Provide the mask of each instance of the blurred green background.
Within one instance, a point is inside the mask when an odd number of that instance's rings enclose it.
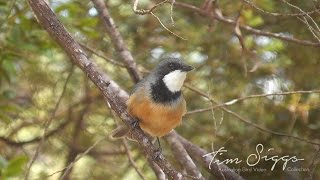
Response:
[[[112,141],[107,137],[111,130],[116,127],[115,120],[99,92],[82,71],[72,65],[63,51],[38,24],[25,0],[0,1],[0,137],[0,179],[22,179],[39,143],[46,121],[52,120],[47,132],[52,132],[45,140],[38,157],[31,168],[30,179],[58,179],[61,174],[49,175],[64,168],[80,153],[84,151],[98,140],[105,137],[93,150],[78,161],[73,168],[69,178],[74,179],[140,179],[129,163],[121,141]],[[115,22],[140,68],[151,69],[155,66],[161,57],[181,57],[197,68],[187,77],[187,83],[206,93],[221,103],[249,95],[298,90],[313,90],[320,89],[320,53],[319,48],[294,43],[241,31],[246,48],[256,56],[243,52],[238,39],[234,32],[234,27],[218,21],[213,21],[183,8],[175,7],[173,12],[174,26],[170,23],[170,4],[165,4],[154,12],[170,30],[187,40],[183,40],[165,30],[153,16],[149,15],[142,16],[134,14],[131,1],[117,0],[110,0],[106,3]],[[319,153],[316,157],[319,147],[300,141],[263,132],[218,109],[210,111],[188,115],[184,118],[183,124],[176,129],[182,136],[210,152],[223,146],[229,151],[219,158],[237,158],[245,159],[250,153],[254,153],[257,144],[261,143],[267,148],[274,148],[272,155],[288,155],[306,159],[287,166],[296,167],[313,168],[313,176],[310,171],[296,172],[282,171],[282,161],[271,171],[272,162],[261,162],[257,167],[266,168],[267,172],[240,172],[247,179],[300,179],[312,176],[316,179],[320,179]],[[248,99],[228,107],[233,111],[238,113],[252,122],[271,130],[296,136],[320,143],[320,93],[311,93]],[[134,84],[124,68],[111,64],[96,54],[101,54],[120,62],[118,54],[115,50],[91,2],[87,0],[49,0],[49,4],[61,21],[76,40],[93,50],[97,53],[88,52],[91,58],[120,85],[129,92]],[[225,17],[235,19],[239,16],[240,23],[262,30],[307,40],[316,41],[306,25],[294,16],[272,16],[259,11],[240,0],[225,0],[218,2],[220,9]],[[277,0],[256,0],[250,1],[265,11],[283,13],[295,13],[300,12]],[[188,110],[194,110],[211,106],[211,102],[185,87],[183,92],[188,103]],[[154,175],[146,160],[135,143],[130,141],[130,147],[134,160],[148,179],[155,179]],[[309,0],[305,1],[292,0],[291,3],[306,11],[312,10],[319,6],[318,1]],[[179,165],[174,159],[167,144],[163,142],[164,155],[179,169]],[[140,0],[139,8],[148,8],[160,1]],[[182,1],[201,8],[203,1],[186,0]],[[319,24],[319,11],[310,15]],[[201,171],[207,179],[214,179],[202,167]],[[61,101],[57,109],[55,107],[61,96]],[[236,169],[238,165],[229,165]]]

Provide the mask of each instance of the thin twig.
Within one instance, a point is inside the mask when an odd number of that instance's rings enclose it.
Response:
[[[237,113],[234,112],[224,107],[226,105],[222,105],[224,106],[217,107],[228,113],[232,115],[241,121],[262,131],[265,132],[271,133],[271,134],[279,136],[292,138],[297,140],[305,142],[311,144],[316,145],[320,145],[320,143],[311,141],[312,140],[304,139],[299,137],[273,131],[260,126],[243,117]],[[217,104],[222,104],[220,103],[219,103],[208,95],[206,93],[202,92],[191,86],[184,86],[191,90],[197,93],[211,101]],[[254,95],[249,98],[257,97],[261,97],[263,95]],[[318,92],[320,91],[320,90],[315,90]],[[299,91],[302,92],[306,92],[304,91]],[[286,92],[289,93],[290,95],[290,92]],[[275,94],[277,94],[276,92]],[[246,99],[248,99],[247,97]],[[231,103],[233,103],[232,101]],[[310,94],[310,91],[309,92]]]
[[[316,93],[320,93],[320,90],[311,90],[309,91],[296,91],[282,92],[278,93],[262,94],[246,96],[241,98],[231,100],[225,103],[223,103],[206,108],[200,109],[195,110],[187,112],[186,116],[187,115],[193,114],[195,113],[199,113],[207,111],[210,111],[211,109],[215,109],[223,107],[230,106],[245,100],[254,98],[258,98],[272,96],[284,95],[301,94],[307,94]],[[192,88],[192,87],[188,85],[187,88]],[[206,94],[201,94],[204,95]]]
[[[261,35],[265,36],[272,37],[286,41],[291,42],[298,44],[315,47],[320,47],[320,43],[318,42],[314,42],[306,40],[303,40],[299,39],[289,36],[279,33],[274,33],[253,28],[253,27],[245,25],[240,25],[240,28],[254,34]],[[206,16],[211,19],[213,18],[216,19],[216,20],[227,24],[234,25],[236,24],[236,21],[232,19],[227,18],[221,15],[221,13],[217,13],[217,9],[215,12],[215,15],[213,16],[209,15],[206,11],[196,6],[185,3],[175,1],[175,5],[178,7],[187,9],[200,14],[201,15]]]
[[[56,174],[64,171],[65,172],[61,177],[60,179],[64,179],[66,174],[66,172],[67,172],[74,166],[77,161],[86,155],[97,145],[106,138],[104,137],[98,140],[92,145],[84,152],[80,154],[78,154],[74,161],[73,161],[66,167],[47,176],[48,177],[50,177]]]
[[[53,111],[48,119],[45,123],[44,126],[43,135],[37,147],[36,151],[31,160],[30,164],[28,165],[24,179],[27,180],[29,177],[30,170],[33,164],[37,158],[44,143],[46,136],[48,130],[51,123],[55,116],[55,114],[57,110],[58,109],[63,97],[65,93],[67,88],[67,84],[69,83],[69,79],[70,80],[74,70],[74,66],[72,63],[71,69],[67,77],[65,82],[60,96],[53,110]]]
[[[151,15],[155,17],[164,29],[166,30],[170,33],[179,38],[183,40],[188,40],[178,35],[170,30],[163,24],[158,16],[157,16],[152,12],[150,12]]]
[[[106,3],[102,0],[91,0],[98,12],[99,16],[102,21],[105,28],[106,29],[109,36],[115,49],[118,53],[122,60],[126,66],[128,72],[133,81],[136,83],[142,79],[142,77],[138,71],[136,62],[135,61],[130,51],[115,23],[115,22],[109,12],[109,10],[105,4]]]
[[[320,38],[318,37],[319,33],[320,32],[318,32],[311,26],[306,18],[307,17],[301,17],[303,18],[297,17],[297,19],[304,23],[308,28],[311,33],[318,41],[319,42],[320,42]]]
[[[133,6],[133,10],[135,13],[140,15],[151,14],[151,12],[164,4],[164,3],[169,2],[169,0],[165,0],[159,3],[158,3],[151,8],[149,9],[138,9],[139,0],[135,0]]]
[[[306,16],[312,21],[316,28],[317,28],[318,32],[320,32],[320,29],[318,25],[315,21],[308,13],[304,11],[299,7],[290,3],[289,2],[285,0],[280,0],[289,6],[296,9],[302,13]]]
[[[286,13],[281,13],[271,12],[264,10],[256,5],[252,2],[248,0],[241,0],[245,3],[249,5],[255,9],[268,15],[277,16],[277,17],[282,16],[287,17],[285,16],[289,17],[304,16],[305,14],[309,14],[309,15],[314,13],[318,11],[320,9],[316,9],[308,12],[300,13],[290,13],[284,14]]]
[[[174,24],[173,13],[173,9],[175,1],[176,0],[172,0],[171,4],[170,13],[171,23],[172,21],[172,26],[174,26],[175,22]]]
[[[98,52],[92,48],[82,43],[79,43],[83,48],[95,55],[101,58],[106,60],[106,61],[111,63],[117,66],[124,67],[126,67],[126,65],[124,65],[124,64],[117,61]]]

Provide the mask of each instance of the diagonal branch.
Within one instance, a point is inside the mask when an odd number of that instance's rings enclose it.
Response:
[[[72,60],[87,75],[95,85],[99,88],[107,102],[120,118],[127,124],[134,121],[130,116],[126,110],[125,101],[128,97],[128,94],[120,88],[116,82],[112,81],[110,77],[98,70],[95,64],[90,60],[88,58],[87,54],[83,51],[81,47],[71,36],[57,18],[52,10],[44,0],[28,0],[29,4],[38,20],[40,25],[46,30],[53,39],[57,41],[57,42]],[[156,149],[150,140],[143,132],[140,128],[134,128],[131,132],[133,139],[135,139],[143,150],[148,156],[147,158],[158,157],[151,160],[154,162],[160,167],[167,176],[173,179],[184,179],[182,174],[174,169],[170,163],[166,159],[162,154],[158,154]]]
[[[207,171],[219,179],[236,180],[244,180],[241,176],[231,169],[230,169],[224,164],[219,164],[213,163],[212,164],[213,160],[217,160],[212,156],[203,156],[208,154],[208,152],[194,144],[190,142],[175,132],[173,132],[174,136],[180,140],[184,147],[193,159],[197,160],[199,162],[203,163],[206,168]]]
[[[287,134],[273,131],[266,128],[260,126],[256,124],[251,122],[250,120],[243,117],[237,113],[232,111],[224,106],[225,106],[225,104],[219,105],[222,104],[218,102],[205,93],[189,85],[185,85],[185,87],[186,87],[192,91],[193,91],[213,102],[216,104],[217,104],[217,108],[219,108],[223,110],[225,112],[232,115],[244,123],[254,127],[264,132],[283,137],[287,137],[304,142],[315,145],[320,145],[320,143],[319,142],[315,142],[310,140]],[[305,91],[299,91],[302,92],[307,92]],[[258,97],[257,95],[256,97]],[[309,92],[310,94],[310,91]]]
[[[204,178],[203,176],[193,161],[190,157],[186,150],[178,139],[175,132],[173,130],[172,132],[168,134],[165,138],[169,144],[173,153],[175,157],[186,170],[187,173],[195,178],[200,180],[204,180]]]
[[[306,40],[303,40],[288,36],[284,35],[280,33],[274,33],[257,29],[254,28],[250,26],[244,25],[240,25],[239,27],[244,30],[245,30],[254,34],[266,36],[275,38],[294,43],[303,45],[316,47],[320,47],[320,43],[318,42],[314,42]],[[207,13],[208,12],[196,6],[189,4],[181,2],[175,2],[176,7],[178,7],[190,10],[199,14],[203,16],[205,16],[209,18],[213,18],[217,20],[218,21],[231,25],[235,26],[237,22],[235,21],[237,20],[230,19],[225,17],[220,13],[215,12],[215,13],[214,17]]]
[[[93,3],[99,14],[100,18],[103,22],[104,26],[105,27],[110,38],[116,50],[126,65],[126,67],[131,77],[134,81],[135,82],[139,82],[137,81],[141,80],[141,76],[138,71],[137,68],[136,62],[134,60],[132,55],[128,49],[127,45],[125,44],[123,39],[114,22],[103,0],[91,0]]]

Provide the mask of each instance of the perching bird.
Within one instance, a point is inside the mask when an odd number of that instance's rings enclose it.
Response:
[[[137,121],[143,131],[154,137],[161,137],[167,134],[181,123],[182,117],[186,112],[186,102],[181,92],[181,88],[186,77],[186,73],[194,69],[193,67],[185,64],[182,59],[174,58],[168,58],[161,61],[151,72],[151,73],[138,83],[135,86],[127,102],[127,109],[130,115],[137,119]],[[112,133],[112,137],[116,138],[123,137],[129,131],[128,127],[121,126]]]

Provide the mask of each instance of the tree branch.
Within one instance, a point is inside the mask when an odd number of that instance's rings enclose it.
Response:
[[[132,55],[128,49],[127,45],[125,44],[123,39],[114,22],[103,0],[91,0],[93,3],[99,14],[100,18],[101,19],[116,50],[126,65],[126,67],[131,77],[136,83],[140,80],[141,80],[141,76],[138,71],[137,68],[136,62],[134,60]]]
[[[232,111],[227,108],[223,106],[220,106],[221,103],[219,103],[215,100],[205,93],[189,85],[186,85],[184,86],[206,98],[212,102],[215,102],[213,103],[218,104],[217,107],[218,108],[222,109],[225,112],[232,115],[244,123],[245,123],[258,129],[265,132],[270,133],[274,135],[285,137],[293,138],[293,139],[305,142],[311,144],[316,145],[320,145],[320,143],[316,142],[306,139],[300,138],[300,137],[287,134],[283,133],[276,132],[260,126],[243,117],[237,113]],[[305,91],[300,91],[303,92]],[[316,91],[318,91],[317,89]]]
[[[174,132],[173,132],[176,137],[180,140],[184,147],[193,159],[195,159],[199,162],[203,163],[207,171],[216,177],[220,179],[235,180],[243,180],[243,179],[240,175],[236,173],[231,169],[229,169],[226,165],[222,164],[220,164],[212,163],[213,157],[211,156],[212,155],[203,157],[205,155],[209,153],[205,151],[205,150],[190,142],[181,136]]]
[[[110,77],[103,73],[99,71],[93,62],[88,59],[88,57],[81,47],[71,36],[64,27],[59,21],[54,13],[44,0],[28,0],[29,3],[39,22],[43,27],[50,35],[62,48],[78,67],[80,67],[100,90],[108,103],[111,107],[123,121],[127,124],[129,124],[135,120],[130,116],[126,110],[125,101],[128,97],[128,94],[119,87]],[[132,136],[139,144],[143,150],[148,156],[147,158],[157,157],[157,150],[149,139],[140,128],[134,128],[131,132]],[[161,153],[158,157],[153,160],[167,175],[173,179],[184,179],[181,173],[175,170],[169,162],[165,158]]]
[[[309,46],[318,47],[320,47],[320,43],[318,42],[314,42],[306,40],[296,39],[298,38],[291,37],[278,33],[274,33],[253,28],[249,26],[245,25],[240,25],[239,27],[244,30],[245,30],[254,34],[261,35],[265,36],[272,37],[286,41],[291,42],[298,44]],[[207,13],[208,12],[196,6],[185,3],[179,2],[175,2],[175,4],[178,8],[179,7],[190,10],[199,14],[205,16],[209,18],[213,18],[217,20],[218,21],[231,25],[235,26],[237,22],[236,21],[222,16],[222,14],[220,13],[215,12],[215,13],[214,17]]]
[[[172,132],[168,134],[165,138],[169,144],[173,153],[175,157],[186,170],[187,174],[192,176],[200,180],[204,180],[204,178],[203,176],[193,161],[188,154],[186,150],[178,139],[177,140],[176,134],[173,130]]]

